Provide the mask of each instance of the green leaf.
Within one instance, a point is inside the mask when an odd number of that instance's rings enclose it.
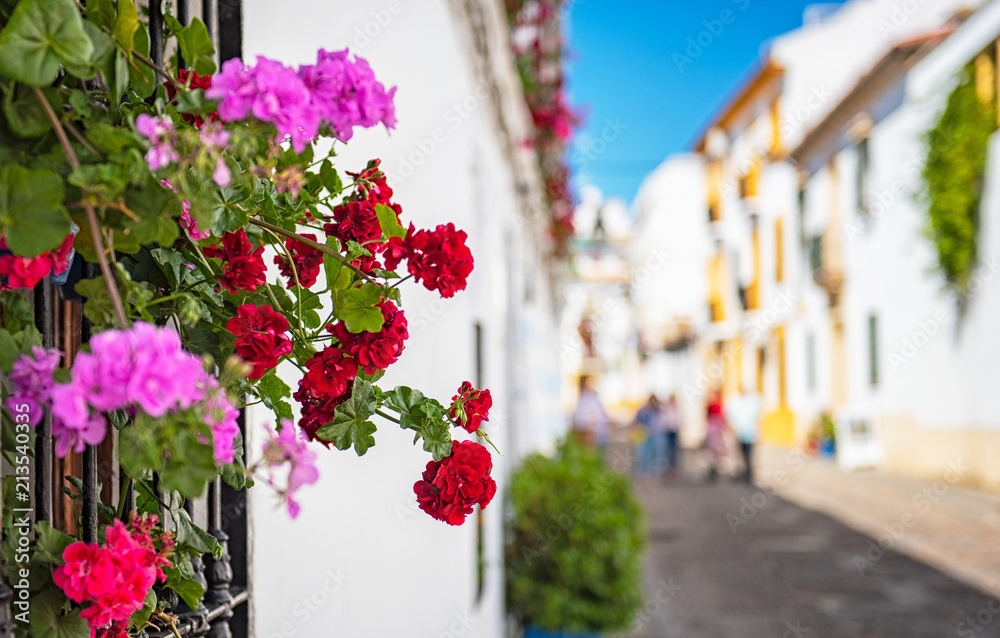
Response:
[[[79,611],[74,611],[64,615],[64,604],[68,602],[62,592],[55,590],[48,590],[33,596],[29,613],[29,635],[33,638],[87,638],[91,635],[88,625],[79,615]]]
[[[76,541],[76,539],[52,527],[51,523],[42,520],[35,525],[36,541],[34,552],[32,556],[32,561],[39,562],[52,570],[65,562],[62,557],[64,550],[71,544]]]
[[[64,195],[63,180],[54,172],[42,169],[27,169],[20,166],[8,165],[0,169],[0,231],[6,231],[8,246],[18,256],[31,257],[58,247],[70,230],[70,218],[62,203]]]
[[[370,382],[356,377],[351,398],[336,408],[333,421],[317,430],[317,435],[320,439],[333,441],[338,449],[345,450],[353,445],[358,456],[364,455],[370,447],[375,444],[373,434],[378,428],[368,420],[376,411],[376,401]]]
[[[138,69],[134,68],[130,68],[130,85],[138,96],[145,99],[152,95],[155,90],[157,85],[155,71],[143,64],[138,64]],[[144,56],[149,57],[150,53],[150,42],[148,33],[146,27],[140,24],[138,30],[135,32],[134,39],[133,49]]]
[[[124,95],[127,90],[130,78],[130,69],[127,59],[122,51],[119,48],[115,53],[113,92],[113,97],[116,102]]]
[[[17,361],[21,356],[17,349],[17,343],[14,339],[14,336],[7,330],[0,330],[0,369],[6,374],[10,374],[10,369]]]
[[[331,194],[336,195],[343,189],[342,181],[337,171],[332,167],[332,163],[328,160],[324,160],[321,165],[319,177],[324,188]]]
[[[171,505],[171,517],[176,525],[175,538],[178,546],[183,546],[201,554],[210,553],[216,556],[221,556],[222,550],[216,538],[203,529],[194,524],[187,511],[180,506],[181,499],[175,498]]]
[[[248,224],[248,213],[237,206],[246,199],[246,193],[240,190],[231,184],[231,185],[218,191],[214,208],[212,215],[210,229],[213,235],[219,237],[228,232],[234,232]],[[201,221],[199,220],[199,227],[204,228]]]
[[[140,148],[138,140],[132,132],[126,129],[116,127],[109,124],[100,123],[89,127],[86,132],[87,140],[99,151],[108,155],[112,155],[130,147]]]
[[[196,581],[192,579],[185,579],[175,578],[173,574],[170,574],[165,586],[175,591],[192,610],[196,610],[204,594],[204,587]],[[169,573],[171,570],[164,570]]]
[[[12,291],[0,291],[0,305],[3,309],[3,326],[8,330],[12,332],[18,332],[29,326],[34,326],[34,315],[32,311],[30,303],[26,297]]]
[[[220,340],[218,335],[213,330],[203,323],[198,323],[188,334],[184,342],[185,349],[196,354],[208,354],[218,363],[222,364],[223,360],[220,348]]]
[[[117,0],[117,16],[112,31],[112,35],[115,41],[129,59],[132,59],[132,52],[134,44],[134,35],[139,26],[139,22],[137,12],[133,0]]]
[[[21,84],[11,83],[4,96],[3,105],[3,111],[11,131],[15,136],[23,138],[37,137],[49,131],[51,126],[44,108],[30,89]],[[62,111],[62,101],[59,92],[55,89],[46,87],[42,92],[57,113]]]
[[[216,52],[213,45],[206,26],[201,20],[196,17],[192,19],[189,25],[183,26],[174,18],[168,14],[164,14],[164,19],[175,36],[179,45],[181,55],[188,66],[202,75],[212,74],[216,68],[212,56]]]
[[[420,435],[423,440],[423,449],[433,454],[434,461],[438,461],[450,454],[452,442],[449,425],[443,418],[437,419],[422,419],[423,425],[420,429]],[[414,412],[422,411],[426,408],[426,404],[422,404]]]
[[[349,332],[358,333],[365,331],[374,333],[381,330],[384,320],[382,312],[376,305],[381,299],[381,287],[373,283],[367,283],[359,288],[351,288],[335,294],[336,314],[344,323]]]
[[[114,24],[116,19],[116,11],[112,0],[89,0],[86,4],[86,14],[87,20],[99,26],[103,26],[110,29]]]
[[[155,592],[152,588],[147,592],[142,608],[131,615],[129,621],[129,627],[135,629],[140,629],[145,626],[157,604],[157,597]]]
[[[418,390],[403,386],[398,386],[384,396],[386,404],[400,413],[400,424],[401,428],[417,429],[418,425],[414,424],[410,417],[410,410],[425,400],[425,396]]]
[[[61,64],[77,69],[87,65],[93,53],[93,44],[85,32],[77,4],[72,0],[22,0],[15,9],[10,20],[0,32],[0,74],[33,86],[48,86],[55,80]]]
[[[222,476],[224,481],[236,490],[241,490],[254,484],[251,476],[246,467],[244,460],[244,444],[241,432],[237,436],[234,442],[234,462],[223,466]]]
[[[291,407],[288,402],[282,399],[291,398],[291,390],[285,382],[278,377],[275,370],[270,370],[254,384],[254,391],[261,399],[266,407],[272,410],[279,419],[294,419]]]
[[[193,435],[182,435],[174,438],[170,447],[171,457],[159,474],[161,488],[168,491],[177,491],[187,497],[196,497],[203,493],[208,482],[214,479],[217,474],[214,462],[212,443],[202,443],[196,440]]]
[[[28,353],[33,345],[41,345],[41,335],[32,324],[19,331],[12,333],[5,329],[0,329],[0,370],[9,375],[12,366],[22,354]]]
[[[407,232],[399,223],[396,213],[393,209],[383,204],[375,204],[376,214],[383,232],[386,237],[397,237],[402,238],[406,236]]]
[[[86,302],[83,307],[85,316],[98,327],[107,327],[115,325],[117,320],[114,306],[102,275],[92,279],[84,279],[75,284],[75,291],[85,298]]]

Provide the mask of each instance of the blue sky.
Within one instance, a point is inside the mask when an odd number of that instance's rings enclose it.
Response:
[[[727,0],[615,2],[607,0],[565,0],[573,3],[569,18],[569,92],[574,105],[584,105],[587,119],[570,154],[576,187],[594,183],[609,197],[620,197],[631,203],[644,176],[670,154],[688,149],[701,128],[756,65],[765,40],[800,26],[804,7],[817,3],[804,0]]]

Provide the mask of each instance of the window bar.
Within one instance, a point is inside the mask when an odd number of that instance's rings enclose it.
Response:
[[[95,543],[98,539],[97,532],[99,503],[97,447],[88,445],[83,453],[82,464],[83,497],[82,512],[82,530],[83,540],[88,543]],[[81,328],[81,343],[88,343],[92,332],[92,325],[89,319],[84,315]],[[94,279],[98,274],[97,265],[85,262],[83,268],[83,278]]]
[[[161,0],[151,0],[149,4],[149,24],[150,46],[150,56],[155,64],[162,67],[163,63],[163,24]]]
[[[53,517],[53,457],[51,431],[52,425],[51,415],[47,412],[37,428],[35,444],[35,521],[51,521]],[[46,348],[52,348],[54,344],[54,324],[52,312],[53,300],[53,292],[51,282],[47,277],[34,291],[34,306],[36,327],[42,335],[42,345]]]
[[[233,58],[242,57],[242,13],[241,0],[218,0],[218,43],[219,59],[221,63]]]
[[[221,607],[225,610],[211,621],[207,638],[234,638],[230,626],[230,619],[235,615],[230,606],[233,600],[230,588],[233,578],[233,572],[228,546],[228,536],[222,528],[221,503],[221,479],[217,477],[208,487],[208,530],[218,541],[222,550],[221,556],[215,557],[210,554],[206,555],[206,569],[207,585],[204,600],[215,609]]]
[[[180,24],[185,26],[189,24],[190,18],[189,4],[187,0],[177,0],[177,19]],[[181,55],[179,48],[176,52],[178,68],[181,69],[186,69],[186,64]]]
[[[219,25],[217,0],[202,0],[202,19],[207,28],[210,39],[214,45],[218,52],[218,27]]]
[[[88,445],[83,454],[83,497],[82,516],[83,540],[88,543],[96,543],[98,539],[97,533],[98,523],[98,474],[97,447]]]
[[[205,575],[205,565],[202,556],[191,556],[191,562],[194,574],[192,579],[202,586],[203,590],[207,591],[208,585]],[[207,597],[199,601],[198,608],[193,612],[203,618],[209,612],[206,605]],[[189,499],[185,502],[184,507],[191,519],[195,521],[195,511],[193,501]]]

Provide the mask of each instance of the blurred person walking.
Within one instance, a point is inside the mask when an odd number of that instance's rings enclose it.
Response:
[[[707,421],[706,426],[706,446],[710,454],[709,480],[715,480],[723,468],[727,450],[726,433],[728,428],[721,391],[717,389],[712,389],[706,408]]]
[[[681,428],[681,416],[677,401],[676,394],[672,393],[662,408],[661,412],[664,429],[663,435],[666,471],[668,478],[675,478],[679,472],[679,432]]]
[[[655,394],[651,394],[649,398],[637,412],[634,421],[640,427],[643,434],[642,440],[636,447],[639,474],[647,478],[658,476],[662,471],[665,452],[665,425],[660,403]]]
[[[753,450],[758,434],[761,409],[761,397],[755,392],[744,391],[731,396],[726,403],[726,417],[739,442],[744,470],[741,476],[745,482],[752,483],[754,478],[753,465]]]
[[[590,446],[597,446],[603,455],[608,442],[610,419],[605,410],[596,391],[591,384],[591,378],[587,376],[581,376],[579,382],[579,398],[572,417],[572,430],[579,440]]]

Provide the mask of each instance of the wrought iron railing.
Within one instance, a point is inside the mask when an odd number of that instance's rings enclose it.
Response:
[[[236,491],[218,478],[209,485],[204,497],[188,503],[187,508],[193,519],[215,536],[223,550],[222,556],[192,561],[198,578],[205,589],[205,597],[197,610],[191,610],[169,590],[162,591],[162,599],[171,602],[170,613],[179,617],[176,627],[180,635],[214,638],[247,638],[251,621],[249,600],[247,512],[245,491]],[[33,475],[33,522],[48,521],[56,528],[75,534],[78,514],[85,542],[97,542],[100,502],[117,503],[123,489],[129,485],[118,466],[117,436],[113,435],[97,446],[88,446],[82,454],[70,454],[64,459],[54,458],[51,431],[51,416],[36,428]],[[87,343],[91,327],[82,312],[83,300],[74,292],[74,285],[82,278],[93,278],[98,274],[96,266],[85,262],[76,254],[68,282],[57,285],[46,279],[29,294],[44,347],[62,350],[68,367],[81,344]],[[240,0],[200,0],[201,17],[216,45],[220,62],[242,55],[242,10]],[[154,0],[148,6],[151,59],[161,67],[164,59],[164,26],[161,2]],[[0,638],[13,638],[15,625],[11,610],[12,590],[0,577]],[[66,475],[82,477],[79,506],[63,490]],[[192,18],[188,0],[176,0],[173,4],[174,16],[184,25]],[[135,510],[136,494],[131,488],[124,496],[127,511]],[[173,635],[170,630],[142,634],[150,638]],[[169,521],[169,512],[164,511],[163,518]],[[2,473],[7,474],[12,468],[4,467]]]

